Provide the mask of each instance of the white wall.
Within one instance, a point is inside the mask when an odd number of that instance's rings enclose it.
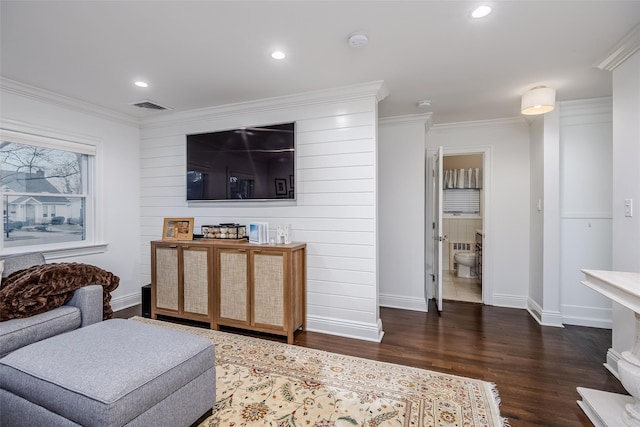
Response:
[[[613,180],[612,215],[613,219],[612,242],[612,270],[619,271],[640,272],[640,98],[640,50],[627,59],[613,71]],[[635,322],[633,312],[615,303],[613,303],[613,346],[607,357],[607,362],[615,371],[620,354],[632,347],[635,330]],[[628,198],[634,199],[634,215],[630,218],[624,216],[623,201]]]
[[[543,214],[542,267],[543,293],[543,302],[538,320],[541,324],[551,326],[562,326],[562,320],[560,310],[560,182],[560,147],[559,124],[559,109],[557,108],[543,116],[543,175],[542,179],[543,185],[543,191],[542,210]]]
[[[611,300],[581,284],[584,279],[581,269],[609,270],[611,266],[611,232],[612,226],[611,211],[612,173],[612,106],[610,98],[560,102],[560,290],[562,322],[568,324],[611,328]]]
[[[142,282],[150,280],[150,253],[149,242],[160,238],[164,217],[194,217],[197,230],[201,225],[228,222],[246,224],[253,221],[268,221],[272,235],[278,224],[292,224],[293,241],[307,242],[307,325],[309,330],[379,341],[383,334],[378,307],[378,236],[377,175],[378,171],[377,102],[386,96],[386,88],[381,81],[361,85],[181,113],[176,113],[144,121],[142,129],[142,173],[141,224]],[[185,191],[185,134],[230,129],[244,126],[280,123],[296,121],[297,201],[249,202],[187,203]]]
[[[529,129],[523,118],[501,120],[434,125],[427,134],[427,149],[432,152],[442,145],[446,155],[448,149],[455,150],[467,149],[473,153],[488,146],[488,154],[491,159],[491,170],[483,170],[485,181],[491,182],[491,192],[485,196],[485,211],[487,215],[483,220],[485,235],[483,243],[483,268],[489,268],[491,274],[483,276],[483,288],[486,281],[492,290],[485,303],[492,305],[521,308],[526,308],[529,292],[529,211],[530,195]],[[432,256],[428,246],[426,255],[428,260]],[[427,230],[427,242],[431,239],[430,230]]]
[[[425,132],[431,115],[420,115],[395,118],[381,119],[379,126],[379,167],[378,171],[379,187],[379,269],[380,276],[379,299],[381,306],[423,311],[427,310],[425,290],[425,155]]]
[[[51,131],[97,140],[101,148],[98,169],[98,179],[102,190],[99,196],[98,214],[101,218],[103,241],[108,244],[106,253],[58,258],[53,262],[78,262],[96,265],[119,276],[121,281],[119,286],[112,294],[112,306],[115,310],[140,302],[140,286],[144,284],[140,278],[140,255],[137,244],[140,232],[139,184],[140,180],[139,128],[134,122],[81,102],[3,79],[1,88],[0,107],[3,123],[15,121],[34,128],[40,128],[44,134]]]
[[[608,195],[611,191],[611,117],[610,98],[572,101],[559,103],[553,112],[530,118],[531,158],[531,222],[530,289],[529,310],[537,321],[544,325],[557,326],[568,324],[587,326],[610,327],[611,314],[609,301],[581,284],[583,268],[606,268],[611,263],[610,236],[610,201]]]

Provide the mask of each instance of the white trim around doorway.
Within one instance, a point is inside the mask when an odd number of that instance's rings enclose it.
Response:
[[[482,299],[484,304],[489,305],[494,305],[494,299],[493,284],[494,280],[493,267],[494,252],[493,245],[493,225],[491,219],[493,218],[492,203],[492,168],[493,146],[488,146],[448,147],[443,147],[443,156],[460,155],[477,155],[479,154],[483,156],[483,230],[484,237],[483,242],[482,275],[483,279],[482,284]],[[428,220],[425,228],[427,231],[426,242],[432,242],[432,229],[431,225],[433,221],[431,210],[427,210]],[[428,181],[425,186],[431,190],[432,168],[429,164],[427,173]],[[436,150],[427,150],[427,158],[431,158],[436,152]],[[431,288],[431,294],[427,294],[430,300],[433,296],[433,291]],[[428,259],[429,255],[425,253]]]

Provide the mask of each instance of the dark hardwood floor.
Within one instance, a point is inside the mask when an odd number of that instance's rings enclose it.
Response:
[[[385,334],[381,344],[311,332],[297,332],[295,345],[475,378],[495,383],[501,397],[500,414],[508,418],[512,427],[527,426],[592,426],[575,401],[579,399],[576,386],[627,394],[620,382],[603,367],[607,351],[611,346],[611,330],[572,326],[561,328],[540,326],[525,310],[493,307],[461,302],[445,302],[440,317],[432,306],[429,313],[386,308],[381,308],[380,313]],[[141,314],[140,305],[116,312],[115,316],[125,318]]]

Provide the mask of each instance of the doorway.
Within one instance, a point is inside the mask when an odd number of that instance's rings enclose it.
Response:
[[[492,305],[493,301],[490,264],[491,258],[489,234],[491,209],[490,199],[491,175],[491,146],[484,147],[441,148],[442,162],[436,161],[438,154],[429,151],[428,158],[434,158],[433,162],[428,162],[432,169],[428,174],[431,182],[426,186],[433,193],[426,198],[433,201],[433,208],[428,210],[430,218],[426,242],[434,242],[428,249],[429,274],[432,278],[433,288],[429,294],[429,298],[434,298],[440,311],[442,305],[437,303],[440,299],[481,303]],[[466,254],[456,258],[455,254],[460,252]],[[436,187],[438,181],[440,192]],[[458,261],[462,260],[462,267]]]
[[[443,299],[476,303],[482,303],[482,246],[483,224],[482,216],[483,196],[483,154],[444,154],[442,163],[443,169],[442,232],[446,237],[443,247],[442,295]]]

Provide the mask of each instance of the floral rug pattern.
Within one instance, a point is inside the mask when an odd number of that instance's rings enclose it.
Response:
[[[406,427],[450,427],[503,426],[508,423],[499,416],[497,391],[491,383],[463,377],[332,353],[245,336],[136,317],[135,320],[196,334],[210,339],[216,346],[216,404],[212,415],[203,422],[199,427],[247,427],[254,426],[295,427],[341,427],[346,426],[379,427],[385,426]]]

